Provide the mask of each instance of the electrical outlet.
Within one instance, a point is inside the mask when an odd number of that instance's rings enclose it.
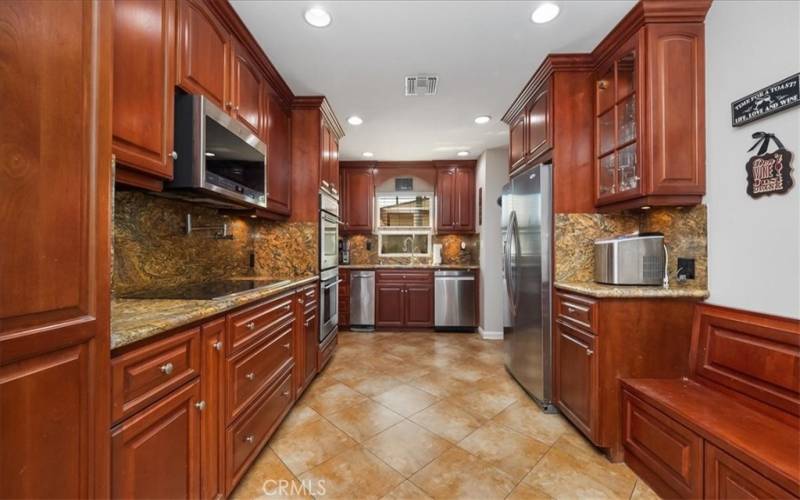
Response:
[[[372,242],[369,240],[367,240],[366,243],[366,250],[368,251],[372,251]]]
[[[678,281],[682,281],[688,279],[695,279],[695,259],[691,258],[680,258],[680,256],[677,260],[677,268],[678,266],[677,277]]]

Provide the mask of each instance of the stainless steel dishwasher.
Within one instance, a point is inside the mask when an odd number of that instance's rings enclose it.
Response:
[[[373,331],[375,322],[375,271],[350,271],[350,329],[358,331]]]
[[[436,329],[445,330],[470,330],[476,327],[476,294],[478,293],[474,272],[465,270],[439,270],[434,273],[435,291],[434,301],[435,305],[435,314],[434,325]]]

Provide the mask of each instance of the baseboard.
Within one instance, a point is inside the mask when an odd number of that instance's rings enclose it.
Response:
[[[485,331],[482,327],[478,327],[478,331],[482,339],[487,340],[503,340],[503,331]]]

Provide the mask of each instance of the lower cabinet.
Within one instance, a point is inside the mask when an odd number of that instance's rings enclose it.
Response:
[[[112,497],[130,499],[171,498],[198,498],[200,493],[201,435],[200,382],[196,379],[112,429]]]
[[[434,324],[434,288],[432,283],[430,284],[409,284],[405,286],[404,291],[405,295],[404,300],[404,317],[405,321],[404,326],[409,327],[432,327]]]
[[[295,390],[298,397],[308,386],[313,379],[317,372],[318,338],[319,321],[318,304],[316,299],[317,289],[316,284],[298,291],[297,306],[298,321],[296,326],[295,377]]]
[[[377,283],[375,303],[376,311],[376,326],[383,327],[400,327],[404,326],[404,312],[405,308],[404,293],[404,285],[399,283]]]
[[[224,476],[222,439],[224,430],[223,404],[225,391],[224,382],[224,369],[225,351],[224,347],[225,325],[225,318],[220,318],[202,326],[201,331],[201,386],[202,402],[206,405],[201,414],[201,497],[205,499],[212,499],[224,496]]]
[[[376,276],[376,327],[396,327],[400,328],[411,327],[432,327],[434,323],[434,295],[433,274],[429,271],[377,271]]]
[[[738,460],[706,441],[704,450],[705,458],[705,498],[717,499],[787,499],[796,497]]]
[[[556,381],[556,397],[560,404],[561,411],[569,416],[571,421],[585,434],[589,436],[596,436],[598,416],[597,399],[599,393],[598,382],[598,367],[597,358],[594,354],[595,350],[595,336],[572,327],[557,320],[556,324],[555,351],[558,361],[555,375]]]

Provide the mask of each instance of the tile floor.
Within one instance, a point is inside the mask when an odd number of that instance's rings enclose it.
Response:
[[[625,464],[611,464],[560,416],[543,414],[505,371],[501,342],[484,341],[474,334],[442,334],[427,332],[341,333],[339,347],[332,361],[305,392],[234,493],[233,498],[264,498],[313,497],[331,499],[422,499],[429,498],[504,499],[587,498],[658,498]]]

